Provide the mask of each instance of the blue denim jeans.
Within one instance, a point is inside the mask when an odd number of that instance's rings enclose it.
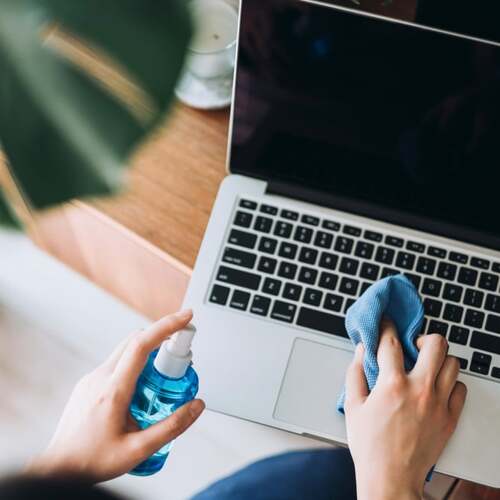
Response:
[[[356,490],[354,468],[350,453],[347,449],[325,449],[288,453],[264,459],[248,466],[232,475],[217,482],[210,486],[205,490],[194,496],[192,500],[356,500]]]

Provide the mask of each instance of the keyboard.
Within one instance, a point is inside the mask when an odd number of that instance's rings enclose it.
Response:
[[[219,307],[227,307],[240,312],[280,323],[286,323],[302,329],[348,339],[344,324],[346,311],[373,282],[388,276],[403,273],[414,283],[422,297],[426,315],[422,333],[436,333],[448,338],[451,354],[458,357],[463,372],[500,382],[500,297],[499,293],[500,261],[469,254],[388,233],[371,230],[309,213],[305,213],[247,198],[239,198],[236,203],[227,234],[207,297],[209,303]]]

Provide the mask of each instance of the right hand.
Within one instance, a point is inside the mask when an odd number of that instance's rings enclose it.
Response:
[[[363,367],[364,348],[361,344],[357,346],[354,359],[347,373],[345,410],[348,440],[356,471],[358,498],[362,500],[421,499],[426,476],[438,459],[454,431],[463,408],[466,396],[466,386],[457,380],[460,366],[456,358],[447,355],[448,344],[445,338],[437,334],[421,336],[416,343],[420,353],[414,369],[408,374],[404,371],[403,354],[394,323],[383,319],[381,326],[381,334],[377,357],[380,373],[373,391],[369,393]]]

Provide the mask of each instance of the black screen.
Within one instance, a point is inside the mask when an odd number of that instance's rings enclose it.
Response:
[[[434,227],[459,226],[473,234],[488,234],[491,242],[500,238],[500,195],[498,171],[500,167],[500,48],[497,43],[444,33],[413,24],[406,24],[332,6],[321,6],[296,0],[243,0],[230,162],[231,171],[286,185],[294,192],[314,192],[329,205],[344,208],[346,202],[354,211],[391,220],[409,216],[416,220],[433,221]],[[430,18],[429,8],[421,9]]]

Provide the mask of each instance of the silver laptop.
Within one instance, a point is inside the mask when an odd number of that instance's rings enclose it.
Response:
[[[461,379],[469,388],[467,403],[457,431],[436,467],[441,472],[500,488],[498,465],[500,438],[500,214],[499,190],[500,146],[500,45],[492,41],[439,30],[418,24],[404,23],[335,6],[296,0],[243,0],[228,165],[229,173],[220,188],[184,304],[194,309],[199,332],[194,345],[194,356],[201,383],[201,394],[211,409],[292,432],[345,444],[345,421],[335,408],[353,350],[344,327],[345,312],[374,280],[404,272],[417,286],[426,308],[425,332],[439,333],[449,340],[451,353],[461,360]]]

